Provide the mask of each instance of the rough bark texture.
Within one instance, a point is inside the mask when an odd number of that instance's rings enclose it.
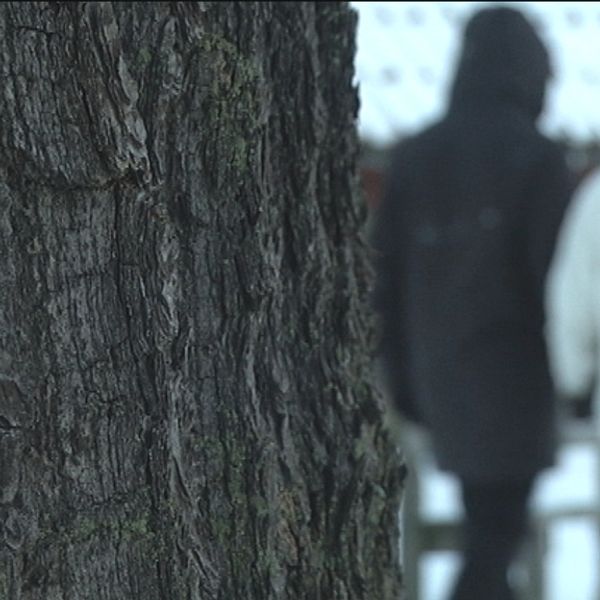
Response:
[[[368,359],[370,323],[365,304],[369,276],[362,237],[364,213],[356,182],[355,91],[352,87],[355,17],[345,3],[51,3],[0,3],[0,416],[0,600],[393,599],[398,597],[397,514],[400,484],[397,455],[383,428],[381,408],[371,386]]]

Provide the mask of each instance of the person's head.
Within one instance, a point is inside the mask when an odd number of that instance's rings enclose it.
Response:
[[[463,43],[451,94],[451,106],[471,106],[475,104],[495,104],[502,103],[516,105],[536,119],[543,109],[546,85],[551,74],[550,59],[545,46],[529,21],[517,10],[505,7],[496,7],[479,10],[468,22],[464,32]]]

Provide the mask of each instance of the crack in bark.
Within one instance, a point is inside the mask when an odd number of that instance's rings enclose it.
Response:
[[[54,36],[52,35],[61,36],[57,31],[51,31],[45,30],[41,28],[33,26],[21,25],[16,26],[12,26],[15,31],[22,31],[36,33],[43,34],[47,36]]]

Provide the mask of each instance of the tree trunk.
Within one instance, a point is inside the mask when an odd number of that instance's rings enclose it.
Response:
[[[25,3],[0,3],[0,250],[0,600],[393,599],[398,598],[397,517],[400,483],[397,454],[384,428],[381,404],[372,389],[369,361],[372,328],[366,304],[369,271],[363,239],[364,206],[357,189],[355,119],[358,101],[352,85],[355,17],[346,3],[157,2]]]

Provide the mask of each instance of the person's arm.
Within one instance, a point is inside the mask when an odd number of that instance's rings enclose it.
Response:
[[[406,339],[402,324],[403,303],[402,292],[403,277],[401,264],[405,239],[401,228],[402,222],[401,213],[405,190],[403,177],[400,171],[401,159],[396,158],[387,173],[382,200],[375,211],[371,236],[371,243],[375,273],[375,283],[372,298],[373,309],[378,316],[378,347],[377,356],[386,388],[391,398],[392,404],[404,418],[414,422],[421,422],[421,418],[411,396],[407,364]]]
[[[527,221],[528,234],[527,251],[529,267],[537,300],[543,304],[547,276],[562,222],[574,190],[574,178],[567,166],[563,152],[557,145],[547,142],[530,178],[529,201],[529,213]]]
[[[551,367],[557,393],[567,404],[571,412],[578,416],[585,416],[591,408],[591,399],[598,361],[598,329],[599,307],[594,306],[594,290],[600,284],[593,279],[599,276],[600,260],[597,227],[600,222],[600,176],[595,176],[583,185],[574,197],[566,213],[549,274],[546,287],[547,339]]]

